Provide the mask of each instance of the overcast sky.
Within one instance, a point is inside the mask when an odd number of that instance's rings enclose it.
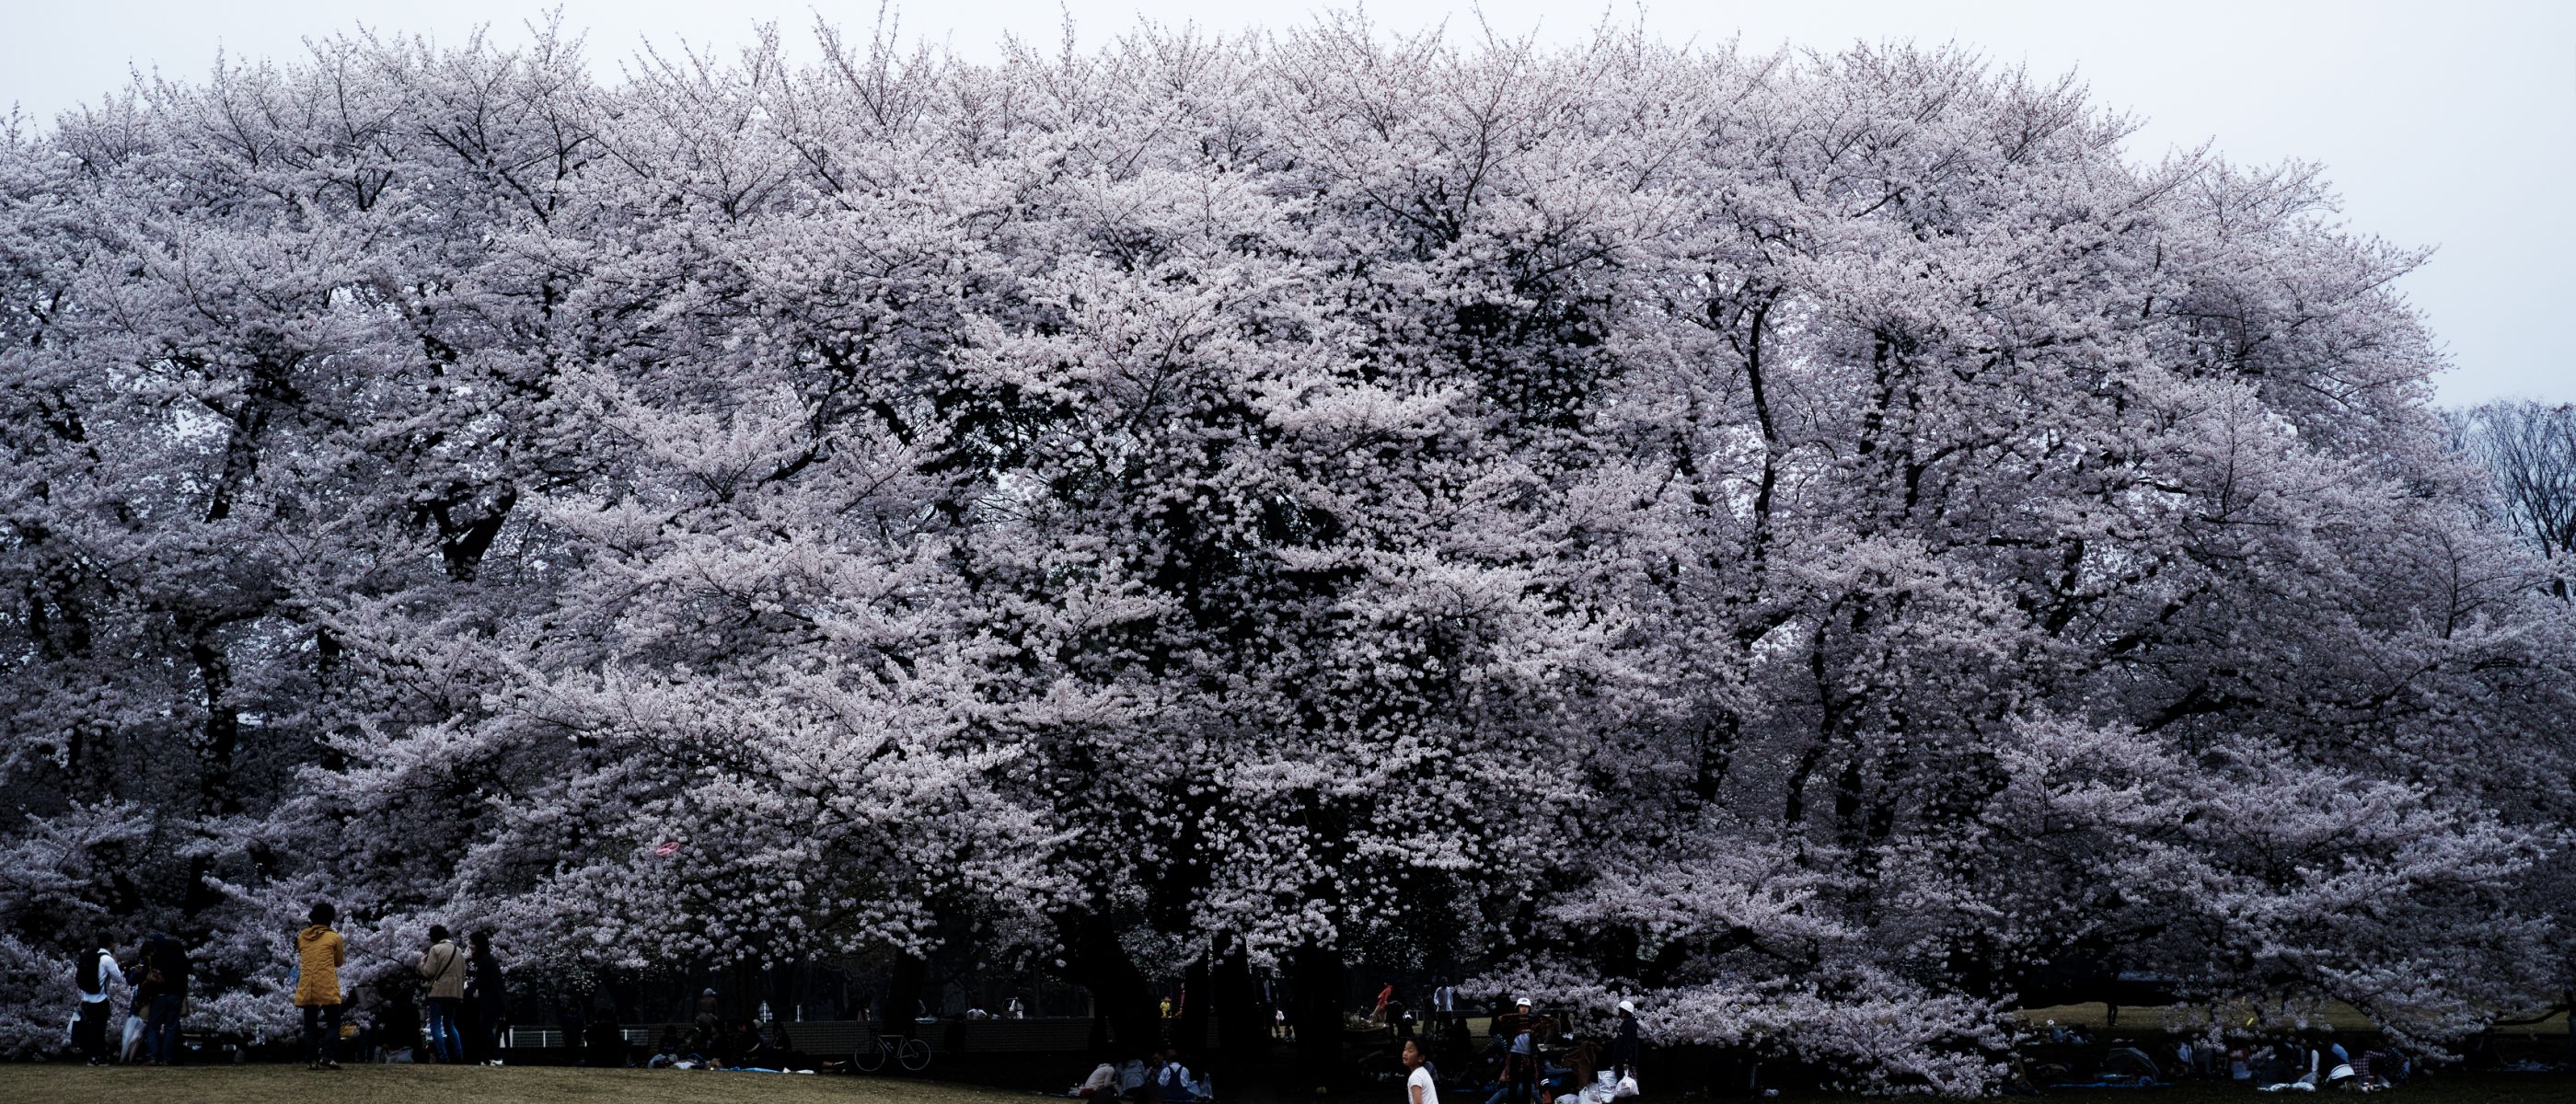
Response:
[[[2209,140],[2232,161],[2321,161],[2345,198],[2345,216],[2354,229],[2439,252],[2401,287],[2426,312],[2456,365],[2440,384],[2446,403],[2517,394],[2576,402],[2576,358],[2565,325],[2576,308],[2576,4],[2562,1],[2401,3],[2170,0],[2113,4],[1874,0],[1647,4],[1646,25],[1669,40],[1837,46],[1859,39],[1956,40],[2040,74],[2078,71],[2099,101],[2145,119],[2132,151],[2142,158]],[[459,0],[430,4],[351,0],[81,0],[12,0],[0,39],[0,99],[42,120],[123,83],[130,66],[189,78],[206,72],[215,56],[293,58],[305,37],[366,25],[454,42],[479,23],[508,38],[552,4]],[[907,35],[943,41],[965,58],[988,58],[1004,32],[1053,41],[1068,10],[1084,43],[1096,43],[1147,19],[1227,31],[1302,23],[1322,4],[1193,4],[1174,0],[913,0],[896,8]],[[767,0],[564,0],[566,24],[588,31],[591,56],[604,76],[643,39],[725,45],[746,38],[755,20],[776,20],[799,32],[817,15],[854,27],[874,21],[876,4]],[[1606,10],[1633,21],[1636,6],[1486,0],[1481,17],[1499,31],[1562,39],[1583,35]],[[1365,9],[1390,30],[1447,22],[1454,34],[1476,35],[1478,6],[1434,0],[1375,0]]]

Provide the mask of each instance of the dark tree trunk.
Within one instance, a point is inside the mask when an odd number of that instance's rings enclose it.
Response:
[[[231,816],[243,811],[233,775],[239,740],[239,713],[230,699],[230,658],[218,634],[219,626],[208,620],[182,623],[188,638],[188,654],[196,672],[205,716],[201,729],[198,762],[199,814],[211,817]],[[190,859],[181,905],[184,914],[194,917],[221,903],[224,898],[206,882],[213,868],[212,856],[201,852]]]
[[[1182,1052],[1185,1062],[1194,1057],[1203,1057],[1208,1044],[1209,1008],[1211,1003],[1210,974],[1207,957],[1204,953],[1185,969],[1175,1038],[1172,1044]]]
[[[1292,954],[1297,1050],[1297,1075],[1304,1083],[1320,1089],[1331,1085],[1339,1076],[1345,981],[1343,961],[1337,948],[1301,947]]]
[[[900,1025],[899,1034],[908,1038],[913,1036],[918,1026],[915,1022],[927,988],[928,963],[926,959],[898,951],[893,966],[889,993],[882,1015],[883,1023]]]
[[[1161,1045],[1160,1018],[1145,979],[1116,938],[1116,932],[1106,919],[1088,911],[1063,913],[1057,918],[1058,936],[1065,951],[1066,970],[1091,992],[1101,1014],[1108,1020],[1114,1051],[1122,1055],[1142,1057],[1148,1049]]]
[[[783,1022],[792,1022],[798,1019],[798,983],[802,966],[798,964],[785,964],[768,971],[768,999],[774,1019]]]
[[[1267,1057],[1270,1018],[1261,1001],[1260,993],[1242,947],[1235,944],[1218,960],[1210,982],[1213,1008],[1219,1034],[1219,1066],[1237,1083],[1259,1070]]]

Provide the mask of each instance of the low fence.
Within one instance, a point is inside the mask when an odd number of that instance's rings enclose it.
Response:
[[[1088,1050],[1093,1021],[1084,1017],[1050,1017],[1012,1020],[948,1020],[910,1025],[913,1037],[926,1041],[936,1054],[1074,1053]],[[902,1035],[906,1025],[847,1020],[841,1021],[795,1021],[781,1023],[792,1049],[813,1056],[844,1056],[853,1054],[882,1035]],[[505,1044],[512,1049],[561,1049],[567,1043],[560,1027],[512,1027]],[[622,1025],[621,1037],[632,1046],[651,1048],[667,1030],[676,1029],[684,1039],[692,1031],[691,1023]]]

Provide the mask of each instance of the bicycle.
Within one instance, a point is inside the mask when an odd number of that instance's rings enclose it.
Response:
[[[878,1035],[874,1047],[864,1048],[854,1054],[852,1062],[854,1068],[863,1073],[876,1073],[883,1069],[890,1057],[900,1064],[905,1071],[917,1073],[925,1069],[932,1056],[931,1048],[925,1040],[891,1035]]]

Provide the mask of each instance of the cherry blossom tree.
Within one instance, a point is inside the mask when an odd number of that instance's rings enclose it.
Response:
[[[2336,998],[2433,1047],[2558,992],[2576,623],[2446,440],[2428,398],[2440,355],[2391,282],[2420,256],[2344,229],[2317,169],[2124,156],[2128,125],[2077,87],[1910,45],[1751,56],[1608,29],[1577,47],[1397,36],[1339,17],[1241,41],[1146,26],[1097,50],[1016,43],[992,66],[823,27],[809,63],[766,30],[738,56],[644,53],[606,84],[555,27],[514,46],[344,36],[297,63],[146,84],[0,146],[6,680],[11,844],[63,857],[0,903],[0,957],[58,954],[51,915],[177,927],[204,944],[227,1022],[283,1026],[284,934],[309,898],[341,901],[357,945],[402,946],[431,921],[492,925],[590,968],[923,953],[953,938],[1043,961],[1092,990],[1126,1037],[1153,1031],[1146,979],[1177,972],[1240,1040],[1256,967],[1291,975],[1321,1064],[1346,964],[1479,963],[1482,980],[1600,1008],[1636,995],[1656,1036],[1800,1057],[1875,1089],[1977,1093],[1999,1077],[2016,1003],[2093,997],[2115,971],[2163,977],[2178,999],[2286,1018]]]

